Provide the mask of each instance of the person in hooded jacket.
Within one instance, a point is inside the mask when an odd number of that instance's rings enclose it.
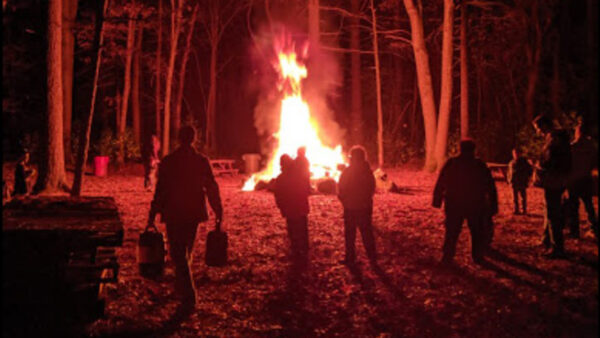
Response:
[[[338,185],[338,197],[343,206],[344,227],[345,239],[345,258],[343,263],[347,265],[353,265],[356,258],[355,245],[357,227],[360,230],[363,243],[366,252],[369,259],[372,263],[376,263],[376,247],[373,232],[372,224],[373,196],[375,192],[375,179],[368,162],[365,149],[361,146],[353,146],[350,151],[350,165],[344,169],[340,177]]]
[[[519,149],[515,148],[512,153],[513,159],[509,162],[508,167],[507,179],[513,190],[514,210],[514,214],[520,214],[519,205],[519,196],[521,196],[522,206],[522,214],[527,214],[527,188],[529,185],[533,172],[533,168],[527,158],[523,156],[523,155]]]
[[[308,229],[308,217],[309,209],[308,198],[310,194],[310,182],[308,178],[294,162],[294,161],[289,155],[285,154],[280,157],[281,174],[275,179],[273,190],[276,204],[282,215],[286,220],[288,234],[290,241],[292,261],[296,264],[305,265],[308,261],[309,240]]]

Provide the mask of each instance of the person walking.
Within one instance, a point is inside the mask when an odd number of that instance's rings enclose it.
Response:
[[[541,245],[548,250],[543,254],[546,258],[553,259],[561,258],[565,257],[564,244],[563,229],[565,225],[565,203],[567,196],[566,189],[571,167],[571,153],[568,133],[562,129],[558,129],[554,127],[551,119],[545,115],[539,115],[532,122],[537,134],[545,138],[545,142],[541,157],[536,166],[538,180],[537,185],[543,188],[545,201],[545,209],[544,228],[541,243]]]
[[[148,148],[146,156],[144,170],[145,168],[144,187],[148,190],[152,190],[155,184],[158,168],[160,161],[160,157],[159,153],[160,147],[160,141],[157,135],[152,135],[151,140],[151,144]]]
[[[375,192],[375,179],[368,162],[365,149],[361,146],[353,146],[350,151],[350,165],[344,169],[340,177],[338,185],[338,197],[343,206],[344,227],[345,241],[345,259],[341,262],[351,267],[355,262],[356,256],[355,251],[355,244],[357,227],[360,230],[363,243],[367,256],[372,264],[376,264],[376,248],[372,226],[373,196]]]
[[[175,268],[175,290],[180,302],[180,309],[186,312],[194,309],[196,302],[196,293],[190,268],[191,264],[193,246],[196,234],[198,223],[208,220],[208,216],[205,199],[207,197],[216,218],[216,222],[221,222],[223,213],[218,184],[215,180],[208,159],[204,156],[196,152],[192,145],[196,136],[195,131],[191,126],[184,126],[179,133],[180,147],[164,158],[159,165],[158,179],[149,214],[148,227],[154,226],[155,215],[160,213],[162,222],[166,224],[167,238],[170,256]]]
[[[310,183],[308,179],[300,169],[295,164],[293,159],[289,155],[285,154],[280,157],[281,174],[275,180],[273,189],[276,203],[282,215],[286,220],[287,229],[290,242],[292,262],[299,267],[304,267],[308,262],[309,239],[308,230],[308,219],[309,207],[308,198],[310,194]]]
[[[568,214],[567,221],[569,226],[570,232],[569,236],[573,238],[579,238],[579,204],[580,200],[583,202],[593,234],[598,240],[598,222],[592,199],[594,182],[592,176],[592,170],[598,166],[597,150],[591,138],[583,133],[583,127],[580,122],[575,128],[574,133],[574,139],[571,144],[572,162],[571,171],[568,184],[568,192],[569,196],[568,203]]]
[[[475,144],[471,139],[460,141],[460,154],[456,157],[450,158],[442,168],[434,188],[432,206],[439,209],[444,203],[445,219],[445,235],[441,265],[451,264],[455,256],[456,246],[462,227],[462,223],[466,219],[471,234],[472,254],[473,261],[477,264],[483,264],[489,239],[486,233],[491,230],[486,228],[489,218],[498,213],[497,191],[490,171],[486,164],[475,156]]]
[[[527,158],[523,156],[521,152],[516,147],[512,152],[513,157],[508,166],[507,179],[512,188],[514,205],[514,214],[521,214],[519,207],[519,196],[521,197],[522,207],[522,214],[527,214],[527,191],[533,172],[533,167]]]

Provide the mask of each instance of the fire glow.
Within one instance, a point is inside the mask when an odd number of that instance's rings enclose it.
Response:
[[[307,76],[307,70],[305,65],[299,63],[297,56],[293,50],[286,52],[278,51],[278,62],[275,66],[279,74],[279,82],[278,87],[282,94],[279,129],[274,135],[278,143],[277,147],[264,170],[251,176],[244,184],[242,188],[243,191],[251,191],[259,181],[268,181],[280,174],[279,157],[284,154],[288,154],[294,159],[298,148],[302,146],[306,147],[306,156],[310,163],[311,179],[330,177],[337,181],[340,175],[336,165],[345,163],[342,153],[341,144],[332,149],[324,145],[318,136],[318,126],[316,122],[311,116],[309,106],[302,96],[301,83]]]

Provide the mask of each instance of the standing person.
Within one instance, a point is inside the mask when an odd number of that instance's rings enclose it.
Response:
[[[478,264],[482,264],[489,239],[485,237],[487,232],[486,225],[492,215],[497,214],[498,208],[496,187],[489,169],[484,162],[475,157],[475,143],[471,140],[462,140],[460,144],[460,154],[456,157],[449,159],[441,170],[434,189],[432,206],[439,209],[444,201],[445,221],[445,238],[443,248],[443,257],[440,264],[446,265],[451,263],[455,255],[456,246],[462,227],[462,223],[466,219],[471,234],[472,254],[473,261]]]
[[[521,196],[522,204],[522,214],[527,214],[527,188],[529,185],[533,172],[533,168],[528,159],[522,155],[522,153],[515,147],[512,152],[512,159],[509,163],[508,168],[507,179],[513,190],[514,210],[514,214],[520,214],[519,207],[519,195]]]
[[[160,147],[160,141],[157,135],[153,134],[151,138],[151,143],[149,151],[147,153],[147,157],[145,163],[145,171],[144,186],[147,190],[151,190],[154,186],[160,161],[160,157],[159,153]]]
[[[568,133],[564,130],[554,128],[552,120],[543,114],[534,119],[533,124],[537,134],[545,138],[545,143],[543,149],[541,158],[536,166],[539,179],[537,184],[543,188],[545,200],[545,212],[544,227],[541,245],[548,249],[544,254],[545,257],[551,259],[561,258],[565,256],[564,247],[563,229],[565,224],[565,209],[564,200],[566,200],[566,187],[571,165],[571,153]]]
[[[297,149],[297,155],[295,161],[295,165],[300,173],[309,178],[310,178],[310,163],[306,156],[306,147],[302,146]]]
[[[216,217],[216,222],[221,222],[223,213],[218,184],[215,180],[207,158],[198,152],[192,147],[195,137],[195,130],[189,126],[180,128],[179,137],[180,145],[178,149],[164,158],[159,167],[158,179],[149,215],[148,226],[154,226],[155,215],[160,213],[162,222],[166,224],[167,237],[170,257],[175,266],[175,290],[181,302],[180,307],[184,312],[191,311],[196,303],[196,294],[190,269],[192,256],[192,251],[198,223],[206,221],[208,217],[205,199],[205,195]]]
[[[308,231],[308,220],[309,206],[308,199],[310,192],[310,183],[304,175],[295,164],[293,159],[289,155],[285,154],[280,157],[281,174],[275,179],[274,188],[274,193],[276,204],[282,215],[286,220],[287,228],[291,249],[292,262],[300,266],[305,266],[308,261],[309,240]]]
[[[353,146],[350,151],[350,165],[344,169],[340,177],[338,185],[338,197],[343,206],[344,212],[345,254],[345,259],[343,263],[350,266],[354,264],[356,256],[355,250],[356,228],[360,230],[363,243],[368,257],[372,264],[376,264],[376,248],[372,226],[373,196],[375,192],[375,179],[368,162],[365,149],[361,146]]]
[[[593,180],[591,172],[597,165],[597,151],[591,138],[583,133],[582,128],[584,128],[580,122],[575,128],[574,139],[571,144],[572,160],[572,166],[568,186],[569,198],[568,202],[569,215],[567,219],[570,230],[570,237],[575,238],[579,238],[579,200],[581,199],[583,203],[594,235],[598,240],[598,222],[592,200],[593,190]]]
[[[23,195],[27,195],[30,189],[28,188],[32,185],[34,178],[35,180],[36,171],[33,167],[30,162],[30,154],[26,149],[15,167],[15,172],[14,176],[15,178],[13,195],[16,196]]]

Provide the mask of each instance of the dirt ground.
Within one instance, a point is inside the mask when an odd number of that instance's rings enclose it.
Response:
[[[181,322],[170,319],[177,305],[172,289],[175,274],[169,261],[163,277],[153,280],[140,277],[136,263],[137,240],[146,223],[152,193],[144,190],[142,176],[127,174],[113,175],[103,178],[86,176],[84,195],[115,196],[125,228],[124,244],[118,251],[120,268],[119,284],[108,286],[106,316],[86,326],[86,334],[93,336],[171,336],[176,337],[199,336],[507,336],[597,337],[598,333],[598,246],[589,234],[580,239],[566,239],[567,260],[547,260],[541,257],[542,250],[538,245],[542,229],[543,196],[540,189],[529,189],[530,215],[512,215],[512,195],[506,183],[497,181],[501,213],[495,217],[496,233],[493,246],[498,252],[486,267],[477,266],[471,261],[469,232],[465,226],[459,240],[455,268],[438,268],[444,232],[442,211],[429,207],[435,175],[409,170],[391,170],[389,175],[402,189],[402,194],[381,193],[375,196],[374,222],[379,268],[370,266],[357,235],[359,267],[352,271],[338,262],[343,259],[344,243],[341,205],[335,196],[315,195],[310,197],[309,233],[310,239],[310,265],[307,273],[298,276],[290,271],[285,224],[275,205],[273,195],[267,192],[240,192],[241,177],[219,179],[224,207],[224,227],[229,236],[229,266],[222,268],[209,268],[204,263],[205,236],[214,224],[210,222],[199,225],[194,255],[193,272],[198,294],[197,311]],[[582,222],[583,233],[589,228],[588,222]]]

